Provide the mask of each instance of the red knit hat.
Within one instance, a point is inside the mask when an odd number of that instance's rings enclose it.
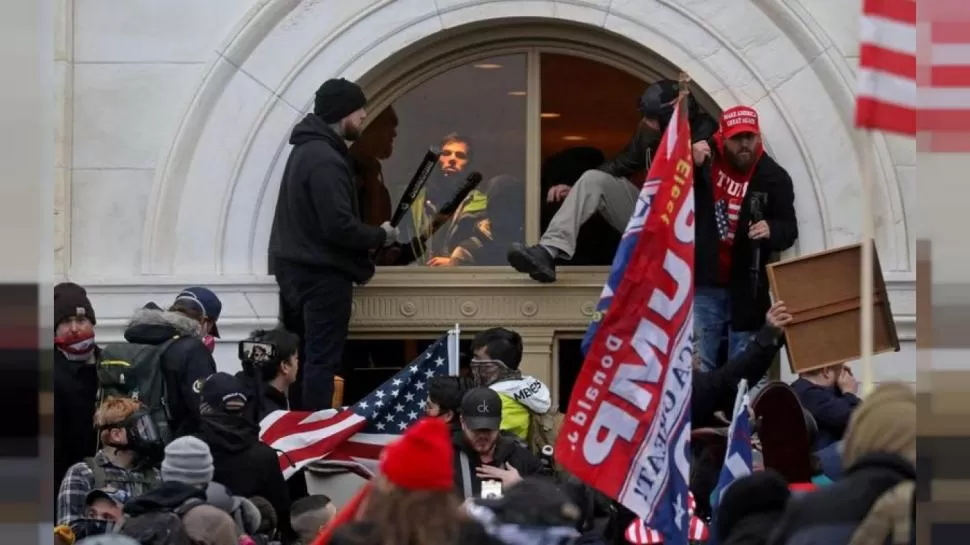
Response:
[[[449,491],[454,488],[453,449],[448,424],[439,418],[431,417],[424,417],[411,426],[398,440],[385,447],[381,453],[380,472],[393,484],[401,488],[411,490],[434,490]]]

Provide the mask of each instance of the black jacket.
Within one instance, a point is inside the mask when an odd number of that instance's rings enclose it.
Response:
[[[725,287],[729,289],[732,313],[730,326],[736,331],[756,331],[764,322],[764,315],[771,305],[765,267],[774,253],[784,251],[793,245],[798,235],[792,180],[786,170],[765,152],[760,158],[751,177],[740,211],[733,245],[729,286],[723,286],[718,284],[718,270],[719,236],[715,218],[711,160],[695,172],[695,285],[701,287]],[[751,223],[751,201],[755,193],[763,193],[766,198],[762,210],[770,229],[770,237],[762,246],[759,265],[760,274],[757,292],[752,294],[752,282],[749,270],[752,261],[753,243],[746,235]],[[712,144],[712,153],[717,153],[716,146]]]
[[[634,174],[646,168],[647,164],[647,155],[653,156],[663,134],[647,128],[641,124],[625,148],[615,156],[601,165],[597,169],[617,177],[629,178]],[[692,141],[696,142],[710,139],[717,130],[717,122],[708,115],[693,107],[689,115]]]
[[[124,514],[134,518],[145,514],[162,511],[173,511],[192,499],[200,500],[205,503],[206,497],[205,490],[180,482],[163,482],[153,489],[140,496],[130,499],[125,505],[123,509]]]
[[[93,417],[97,406],[98,384],[95,364],[69,360],[55,347],[53,361],[54,441],[54,483],[55,496],[61,482],[69,467],[87,457],[92,457],[97,452],[98,438],[93,426]]]
[[[768,371],[783,343],[783,338],[778,331],[766,324],[739,356],[731,360],[723,366],[711,371],[692,373],[691,420],[691,425],[693,429],[720,426],[714,416],[717,411],[724,410],[729,414],[733,407],[738,385],[741,379],[747,379],[750,388]]]
[[[254,377],[241,370],[235,376],[243,382],[247,389],[247,394],[253,401],[247,404],[245,413],[250,420],[258,425],[265,416],[277,410],[289,410],[290,406],[287,394],[278,390],[268,383],[262,381],[261,377]]]
[[[214,472],[213,480],[229,489],[233,495],[249,498],[256,496],[264,497],[272,505],[278,516],[278,528],[287,542],[296,538],[290,525],[290,504],[288,488],[280,468],[277,452],[259,440],[259,427],[244,416],[218,413],[202,415],[199,432],[195,435],[209,446],[213,458]]]
[[[807,544],[846,545],[859,525],[865,518],[873,505],[881,495],[905,480],[915,481],[916,473],[913,464],[901,457],[892,454],[874,453],[862,457],[848,468],[843,478],[828,486],[789,502],[788,507],[769,541],[770,545]]]
[[[176,437],[193,433],[198,425],[199,392],[205,379],[217,371],[213,357],[201,340],[201,328],[198,322],[179,313],[144,307],[135,313],[124,333],[125,338],[129,343],[159,345],[175,337],[180,337],[168,347],[160,359],[166,383],[168,401],[172,416],[171,427]]]
[[[454,451],[454,468],[455,490],[459,497],[465,499],[463,470],[460,453],[464,452],[467,456],[469,463],[469,475],[471,479],[471,489],[473,497],[481,497],[481,479],[476,476],[475,468],[482,465],[489,465],[497,467],[502,467],[507,463],[516,469],[522,477],[538,475],[542,467],[541,462],[525,447],[518,441],[503,434],[499,434],[495,448],[493,461],[488,464],[483,464],[479,456],[466,441],[463,433],[460,429],[452,434],[452,440]]]
[[[269,244],[270,258],[298,264],[311,269],[326,269],[334,271],[360,284],[367,282],[374,275],[375,267],[369,255],[370,250],[382,248],[387,235],[381,228],[367,225],[362,220],[355,180],[345,141],[318,117],[311,113],[296,125],[291,134],[290,143],[294,146],[287,161],[280,188]]]
[[[335,531],[330,540],[328,545],[382,545],[376,532],[374,523],[363,521],[351,523],[341,527]],[[476,522],[469,520],[460,522],[459,532],[454,545],[502,545],[502,543],[489,536],[483,527]]]

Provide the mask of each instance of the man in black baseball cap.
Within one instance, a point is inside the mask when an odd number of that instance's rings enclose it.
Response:
[[[289,542],[294,536],[290,527],[290,504],[288,487],[281,471],[277,452],[259,439],[259,425],[245,409],[250,400],[247,385],[239,378],[223,372],[217,372],[207,378],[201,389],[201,399],[199,432],[193,435],[207,444],[211,453],[214,468],[213,481],[225,486],[236,496],[245,497],[261,496],[271,503],[279,516],[279,528],[285,537],[284,542]]]
[[[565,180],[549,189],[545,200],[550,203],[562,202],[537,245],[531,246],[516,243],[511,246],[507,255],[509,263],[517,270],[540,282],[554,282],[556,278],[556,259],[569,260],[575,255],[577,238],[580,228],[589,218],[598,213],[619,232],[623,233],[637,203],[640,188],[630,181],[649,167],[649,163],[671,118],[680,89],[678,81],[660,80],[650,85],[636,103],[641,118],[634,136],[622,152],[596,169],[586,171],[570,186],[571,180]],[[710,154],[708,141],[717,129],[717,122],[699,109],[689,95],[687,101],[694,151],[695,164],[702,165]]]
[[[204,413],[212,411],[218,411],[236,414],[242,412],[248,402],[247,389],[244,383],[239,379],[229,374],[222,372],[218,372],[207,378],[202,387],[201,392],[202,404],[199,410]]]
[[[499,394],[489,388],[481,387],[469,390],[461,400],[461,430],[454,433],[453,444],[456,450],[455,463],[456,490],[465,498],[482,496],[482,481],[493,481],[491,485],[506,488],[519,481],[525,476],[538,474],[542,467],[540,462],[518,439],[500,433],[502,414],[502,402]]]
[[[289,329],[297,331],[296,324],[303,324],[303,393],[299,408],[313,411],[331,408],[336,373],[341,364],[351,313],[354,286],[367,283],[376,272],[372,255],[379,249],[397,242],[398,230],[388,222],[375,226],[365,224],[360,210],[357,185],[350,162],[348,146],[359,137],[366,114],[366,98],[359,85],[342,78],[324,81],[316,93],[313,112],[308,114],[294,127],[289,141],[292,146],[280,186],[269,244],[270,267],[278,282],[282,309]]]

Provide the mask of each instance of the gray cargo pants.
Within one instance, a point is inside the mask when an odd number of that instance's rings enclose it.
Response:
[[[595,213],[600,213],[608,223],[622,233],[633,213],[640,190],[625,178],[613,176],[600,170],[587,170],[575,183],[539,241],[541,245],[558,249],[562,258],[569,259],[574,255],[577,236],[582,224]]]

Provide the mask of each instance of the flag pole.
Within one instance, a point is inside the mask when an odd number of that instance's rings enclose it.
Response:
[[[863,396],[869,395],[873,387],[873,372],[872,368],[874,325],[874,296],[873,275],[875,226],[872,209],[873,167],[874,160],[872,132],[865,129],[862,133],[861,179],[862,183],[862,215],[863,221],[862,232],[861,273],[860,285],[861,289],[861,306],[860,329],[861,344],[862,390]]]
[[[460,325],[456,323],[453,329],[449,331],[448,360],[448,374],[451,376],[458,376],[460,364]]]

